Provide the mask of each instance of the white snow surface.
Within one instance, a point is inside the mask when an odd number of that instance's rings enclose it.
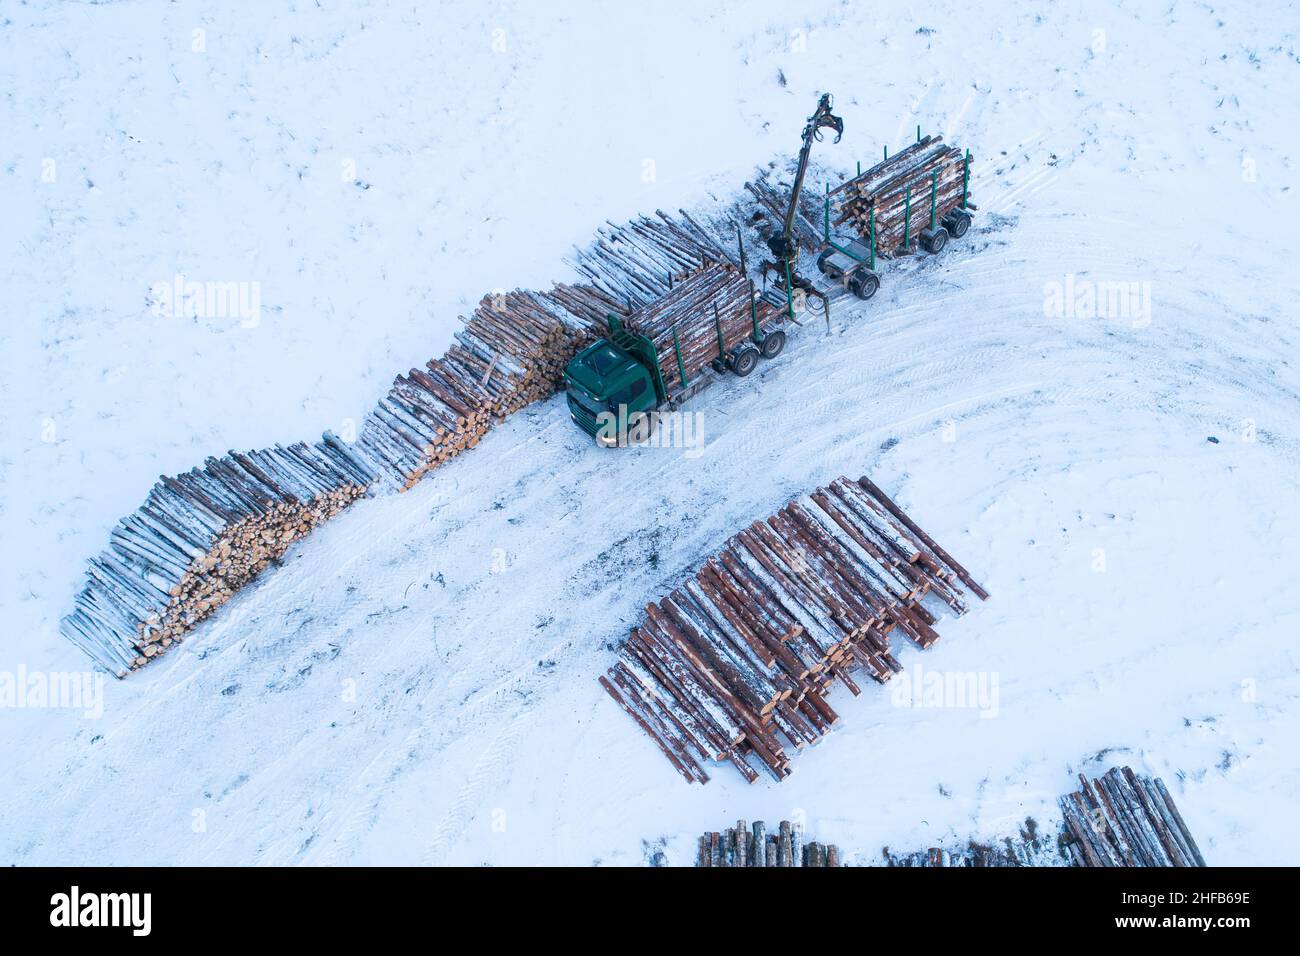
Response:
[[[107,679],[102,718],[67,709],[0,708],[0,862],[22,864],[642,864],[659,848],[668,863],[691,863],[696,835],[744,819],[805,819],[810,837],[839,844],[850,860],[1012,834],[1028,816],[1050,831],[1075,774],[1126,763],[1164,778],[1211,864],[1291,863],[1300,851],[1300,661],[1297,301],[1300,20],[1292,3],[777,3],[141,3],[6,3],[0,10],[0,353],[3,357],[1,673],[85,671],[90,664],[56,633],[89,558],[156,479],[225,451],[313,437],[359,420],[395,374],[442,351],[462,314],[487,291],[573,278],[562,257],[605,220],[729,199],[757,163],[789,156],[819,91],[832,90],[847,133],[815,157],[845,169],[907,144],[919,124],[974,152],[975,227],[942,255],[887,265],[877,298],[797,331],[780,360],[695,398],[709,440],[702,452],[595,449],[556,399],[530,407],[406,495],[368,499],[313,535],[166,656],[121,683]],[[997,675],[998,712],[895,707],[887,687],[831,695],[842,721],[822,743],[798,753],[792,778],[749,785],[724,765],[706,787],[688,786],[596,684],[639,614],[738,528],[837,475],[871,475],[990,590],[962,619],[944,615],[932,650],[901,649],[905,668]],[[155,317],[149,289],[174,277],[261,283],[261,322]],[[1045,290],[1065,280],[1150,283],[1150,322],[1051,314]]]

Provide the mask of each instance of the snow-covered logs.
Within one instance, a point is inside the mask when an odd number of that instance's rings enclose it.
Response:
[[[961,149],[943,144],[941,136],[928,136],[830,191],[834,225],[849,225],[866,243],[874,233],[878,256],[889,258],[904,251],[916,252],[920,231],[929,227],[932,192],[935,199],[935,224],[939,225],[946,215],[962,203],[966,177],[966,161]]]
[[[921,602],[929,594],[963,614],[963,584],[984,600],[988,594],[871,481],[839,478],[733,536],[690,580],[645,610],[645,619],[633,630],[601,684],[688,781],[707,782],[706,762],[729,760],[751,783],[759,777],[755,762],[779,780],[791,773],[785,744],[798,748],[819,740],[838,718],[824,698],[835,680],[859,694],[851,674],[860,668],[881,684],[900,668],[890,652],[889,635],[896,630],[924,649],[936,640],[935,617]]]
[[[724,235],[703,225],[684,210],[679,210],[680,219],[675,219],[662,211],[656,211],[657,220],[644,216],[625,225],[608,224],[599,230],[593,243],[575,253],[571,264],[597,287],[631,308],[639,308],[666,294],[675,283],[699,271],[721,263],[739,267],[738,251],[730,230]]]
[[[840,867],[840,852],[838,847],[814,842],[805,842],[802,825],[782,820],[775,832],[769,832],[764,821],[756,821],[751,828],[743,818],[736,825],[721,832],[704,833],[699,839],[696,866],[701,867]]]
[[[1068,835],[1063,841],[1074,865],[1097,867],[1206,866],[1205,861],[1162,780],[1136,774],[1129,767],[1113,768],[1101,777],[1090,782],[1082,773],[1079,777],[1081,789],[1061,797],[1060,802]]]
[[[88,563],[86,586],[76,598],[74,611],[61,621],[61,633],[119,678],[173,644],[319,523],[333,517],[363,494],[376,476],[373,465],[328,431],[321,442],[310,446],[303,443],[206,459],[204,466],[174,477],[161,477],[138,510],[120,521],[111,534],[109,548]]]
[[[653,342],[667,393],[674,396],[683,386],[682,369],[686,372],[688,382],[713,361],[721,361],[737,345],[752,338],[755,320],[762,329],[777,316],[778,310],[769,302],[755,298],[754,286],[738,268],[726,263],[709,266],[678,282],[671,291],[630,315],[625,322],[627,328],[648,338]]]
[[[519,290],[484,297],[445,354],[395,379],[392,386],[364,421],[357,444],[398,488],[410,488],[428,471],[475,446],[494,421],[500,421],[527,404],[548,397],[560,387],[563,370],[570,358],[597,335],[606,314],[623,312],[619,303],[593,287],[557,285],[548,294]]]

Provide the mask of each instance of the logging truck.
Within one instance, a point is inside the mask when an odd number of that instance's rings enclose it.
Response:
[[[789,315],[771,302],[756,295],[752,282],[731,263],[706,265],[656,301],[622,319],[612,314],[607,317],[609,335],[586,347],[569,362],[564,373],[567,402],[572,420],[604,447],[612,447],[639,442],[651,434],[659,411],[678,407],[713,380],[710,371],[747,377],[761,358],[773,359],[783,350],[786,340],[784,324]]]
[[[674,409],[711,381],[705,369],[748,376],[761,358],[774,358],[783,350],[787,336],[782,326],[802,309],[818,302],[829,327],[831,298],[840,288],[866,300],[878,291],[877,254],[887,258],[914,253],[920,247],[933,254],[968,230],[974,205],[969,202],[969,155],[917,130],[917,143],[865,170],[825,194],[822,233],[794,235],[812,146],[827,128],[842,136],[844,122],[832,113],[832,96],[824,93],[804,129],[795,178],[779,230],[773,229],[765,239],[771,257],[760,265],[765,289],[760,297],[746,274],[744,246],[737,226],[738,260],[704,263],[670,284],[669,291],[623,320],[608,314],[609,335],[582,350],[568,364],[563,375],[572,421],[607,447],[635,444],[650,436],[659,410]],[[699,241],[703,230],[688,217],[695,233],[679,237],[683,247],[671,250],[674,255],[713,254]],[[800,274],[801,242],[815,253],[820,283]],[[624,268],[630,254],[602,243],[602,249]],[[833,234],[832,223],[849,228],[853,235]]]

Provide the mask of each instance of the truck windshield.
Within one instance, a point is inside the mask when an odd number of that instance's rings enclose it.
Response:
[[[610,409],[615,409],[620,405],[629,405],[646,391],[647,383],[643,377],[615,393],[610,399]]]

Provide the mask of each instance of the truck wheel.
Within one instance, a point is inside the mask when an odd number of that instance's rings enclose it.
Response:
[[[778,330],[768,333],[764,338],[761,344],[760,349],[763,358],[770,360],[778,356],[784,349],[786,342],[786,336],[784,332]]]
[[[950,217],[950,221],[945,223],[946,228],[953,238],[959,239],[965,235],[969,228],[971,221],[971,217],[965,213],[957,212]]]
[[[834,249],[827,249],[818,255],[816,262],[819,271],[825,274],[829,274],[825,264],[827,259],[834,253]]]
[[[739,377],[745,377],[753,371],[758,362],[759,352],[752,346],[745,346],[734,354],[731,364],[732,372]]]
[[[949,235],[946,227],[940,226],[934,230],[926,243],[927,250],[932,254],[937,254],[945,247]]]
[[[878,291],[880,283],[878,276],[870,271],[863,270],[853,274],[849,281],[849,290],[859,298],[863,300],[869,299]]]

